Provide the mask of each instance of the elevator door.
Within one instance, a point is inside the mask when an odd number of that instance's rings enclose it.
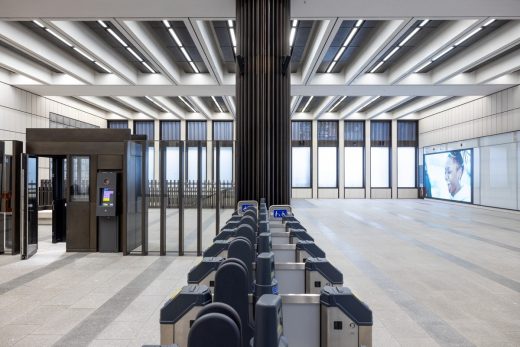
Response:
[[[28,259],[37,252],[38,246],[38,158],[34,156],[22,154],[22,174],[21,215],[21,259]]]

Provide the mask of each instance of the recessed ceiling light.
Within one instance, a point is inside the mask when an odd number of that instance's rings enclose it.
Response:
[[[304,113],[306,112],[306,110],[313,98],[313,96],[310,96],[308,100],[304,106],[301,112]]]
[[[223,111],[220,105],[217,101],[215,97],[213,96],[211,96],[211,97],[213,101],[217,107],[220,113],[223,113]]]

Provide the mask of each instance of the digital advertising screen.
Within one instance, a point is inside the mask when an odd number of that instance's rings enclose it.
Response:
[[[472,203],[473,173],[473,149],[466,149],[464,150],[456,150],[445,152],[426,154],[424,156],[424,185],[426,197],[461,202]]]

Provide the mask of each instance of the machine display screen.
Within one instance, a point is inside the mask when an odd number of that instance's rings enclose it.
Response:
[[[424,185],[426,197],[463,202],[472,203],[472,178],[473,174],[472,149],[456,150],[447,152],[427,154],[424,155]]]
[[[288,213],[287,209],[274,209],[273,212],[273,217],[278,218],[282,218],[287,216],[288,214]]]
[[[108,207],[112,207],[114,206],[115,198],[115,192],[113,188],[101,188],[100,200],[101,198],[100,205],[103,206]]]

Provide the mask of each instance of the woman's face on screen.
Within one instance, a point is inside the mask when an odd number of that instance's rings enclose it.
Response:
[[[453,196],[460,190],[461,186],[462,169],[458,163],[452,158],[448,156],[445,166],[445,180],[448,186],[449,193]]]

